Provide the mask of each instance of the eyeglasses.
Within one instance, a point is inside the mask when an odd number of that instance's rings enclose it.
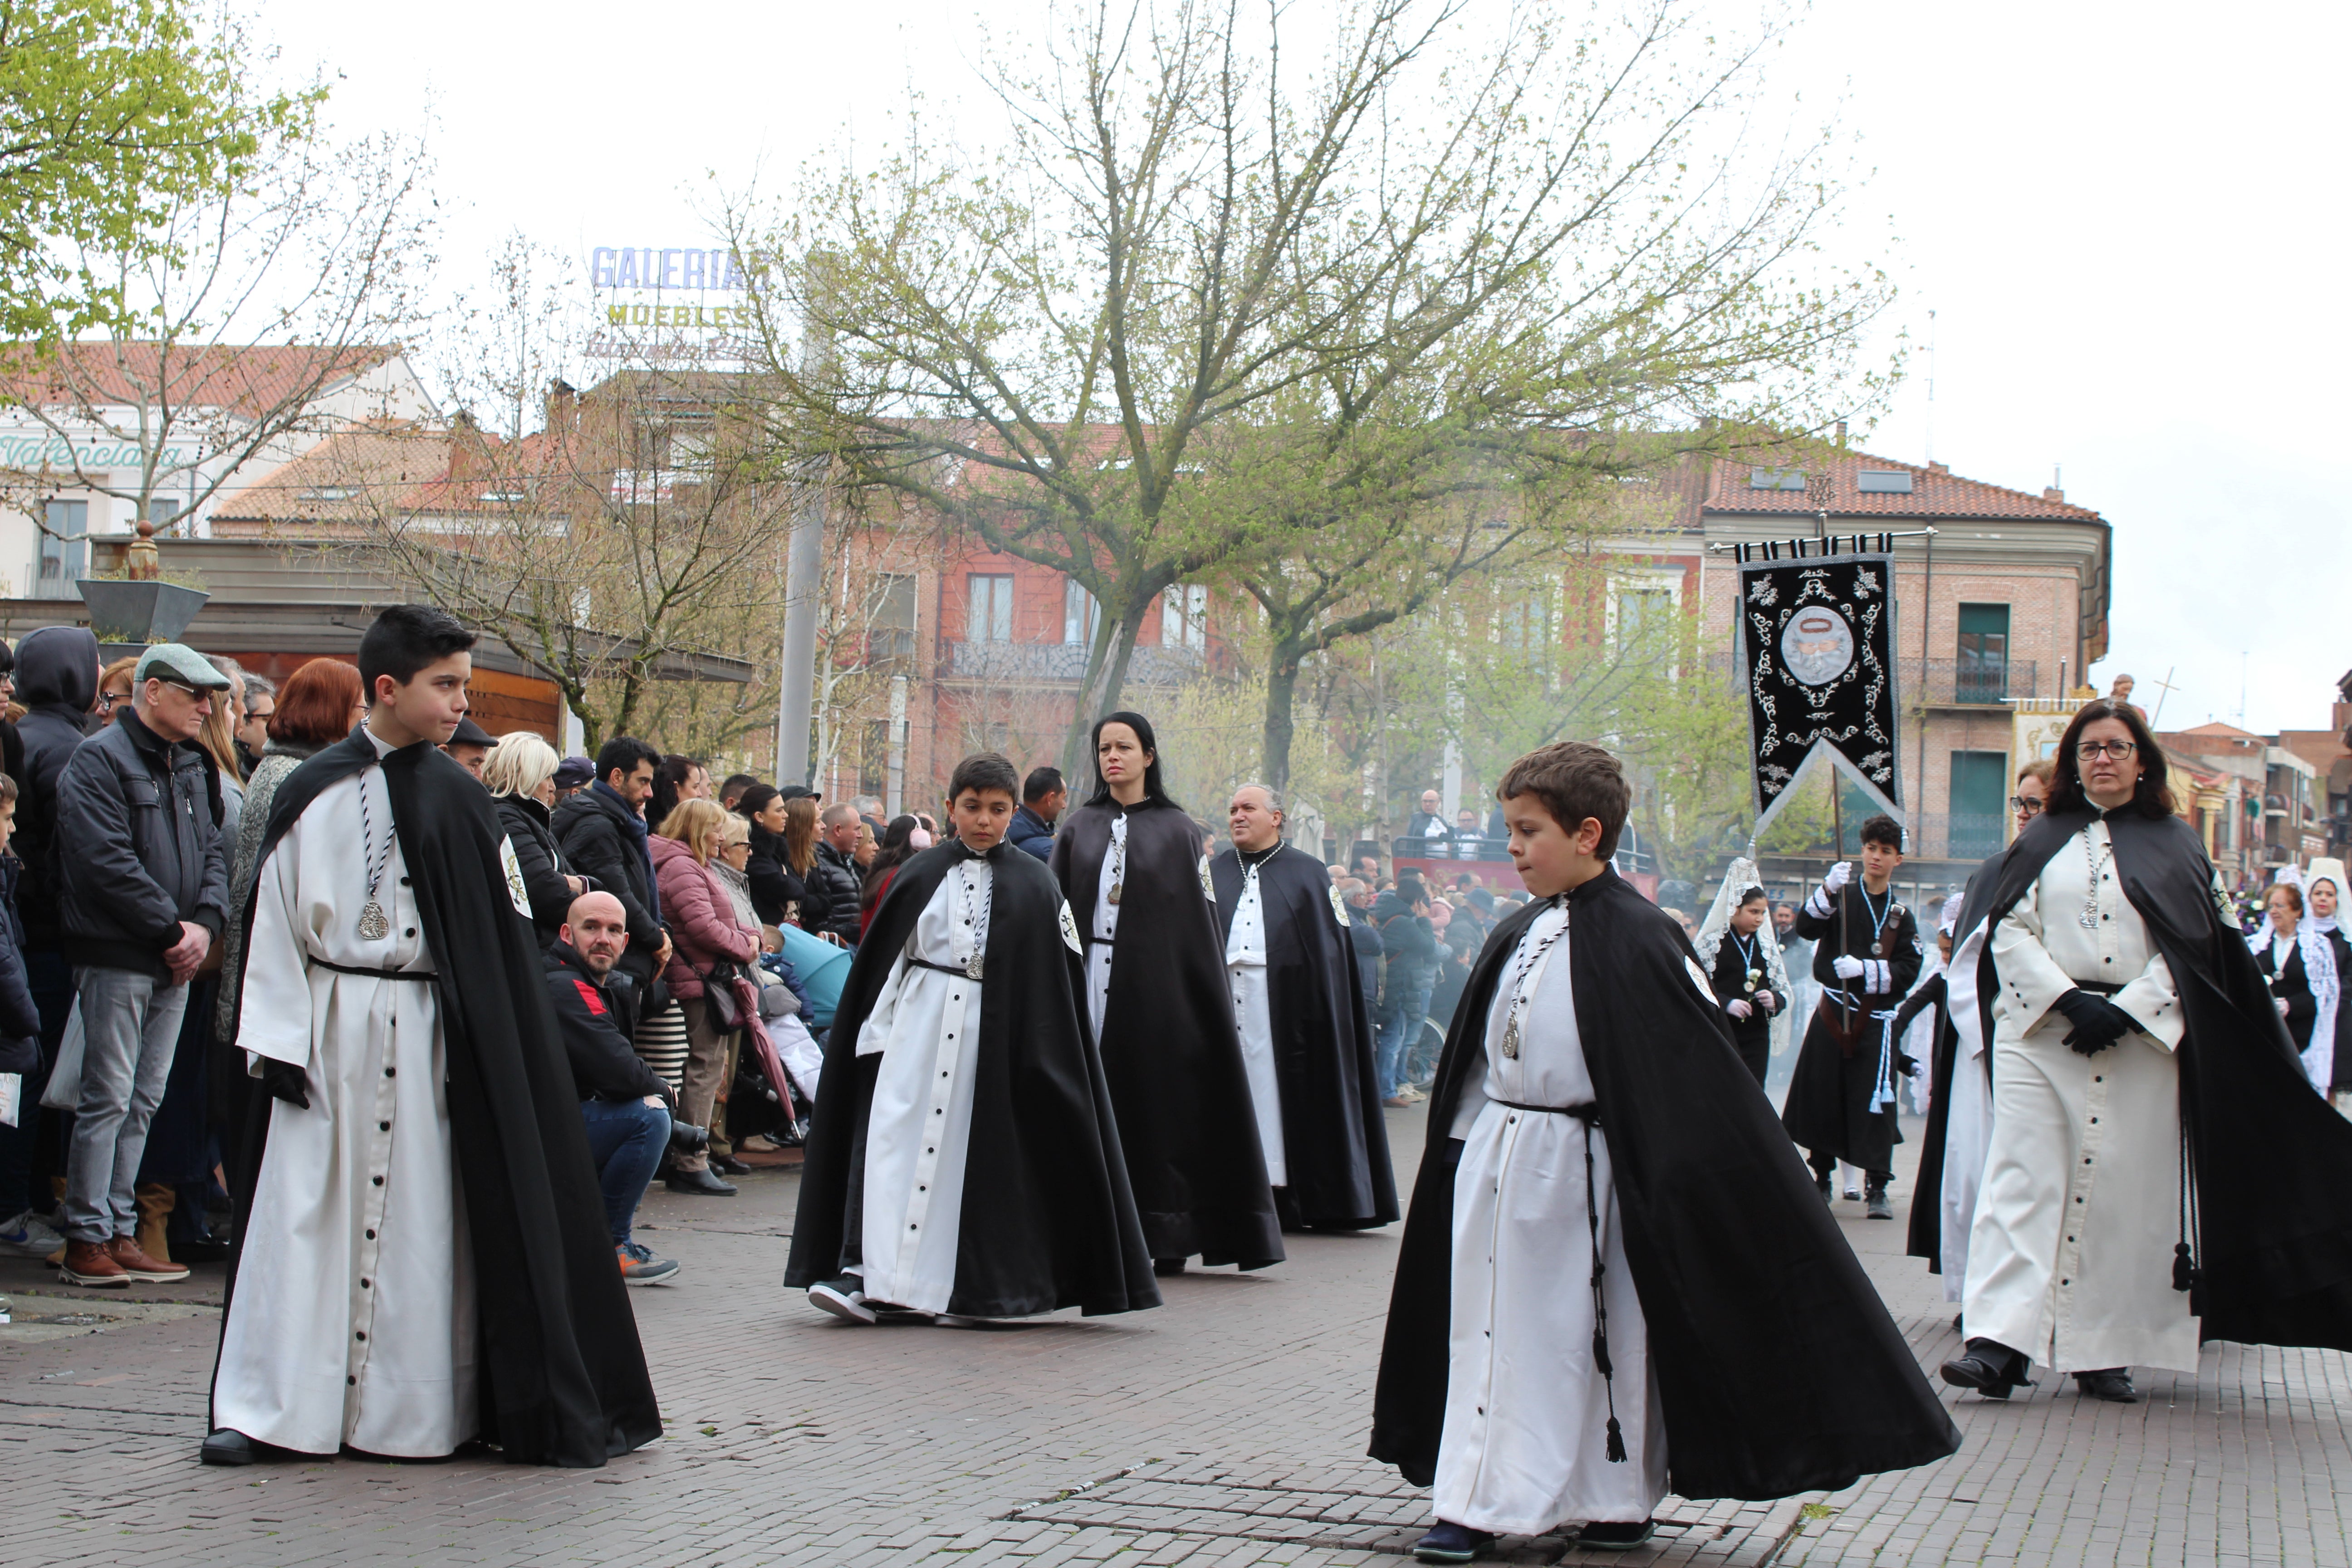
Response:
[[[2136,742],[2129,741],[2093,742],[2079,742],[2075,749],[2078,759],[2086,762],[2096,760],[2105,754],[2119,761],[2128,759],[2137,750]]]
[[[2040,814],[2043,807],[2044,803],[2042,799],[2012,795],[2008,802],[2012,811],[2021,818],[2030,818]]]
[[[163,685],[182,692],[193,700],[205,700],[216,694],[211,689],[199,688],[189,683],[162,676],[152,676],[148,679],[156,679]]]

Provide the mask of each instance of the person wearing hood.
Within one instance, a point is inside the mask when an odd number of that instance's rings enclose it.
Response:
[[[16,649],[16,697],[28,710],[13,727],[22,747],[15,773],[19,784],[13,847],[22,865],[16,895],[27,984],[40,1019],[40,1064],[21,1084],[24,1109],[17,1127],[0,1127],[0,1251],[43,1258],[62,1245],[62,1237],[32,1216],[37,1193],[43,1209],[48,1206],[50,1178],[63,1174],[62,1150],[42,1131],[57,1123],[36,1110],[57,1057],[73,1000],[73,966],[65,954],[60,927],[55,839],[58,783],[68,761],[85,738],[85,725],[96,703],[100,662],[96,637],[85,627],[41,627],[24,637]]]
[[[2333,1063],[2329,1087],[2331,1100],[2337,1109],[2352,1116],[2352,1008],[2343,1005],[2341,988],[2352,973],[2352,946],[2338,921],[2347,878],[2342,859],[2324,858],[2314,860],[2304,875],[2309,928],[2322,937],[2328,945],[2338,979],[2339,995],[2335,1023]]]
[[[1699,930],[1694,947],[1717,999],[1723,1006],[1739,1058],[1761,1086],[1768,1076],[1777,1016],[1789,1005],[1790,981],[1769,919],[1769,903],[1755,862],[1745,858],[1735,860],[1726,872],[1716,899]]]
[[[2334,1046],[2340,980],[2330,944],[2307,923],[2299,869],[2282,867],[2265,899],[2266,924],[2247,937],[2249,950],[2268,983],[2276,1007],[2315,1090],[2326,1096],[2332,1090]]]

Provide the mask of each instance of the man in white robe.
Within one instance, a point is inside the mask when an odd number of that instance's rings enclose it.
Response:
[[[2170,971],[2116,879],[2107,824],[2097,818],[2050,858],[2036,881],[1984,941],[2000,984],[1994,1005],[1993,1128],[1969,1242],[1963,1315],[1972,1353],[1984,1342],[2076,1377],[2088,1394],[2120,1401],[2135,1400],[2127,1368],[2144,1364],[2194,1374],[2200,1337],[2188,1293],[2172,1289],[2167,1261],[2179,1216],[2182,1176],[2177,1050],[2185,1026]],[[2077,990],[2104,994],[2135,1026],[2106,1048],[2087,1056],[2063,1043],[2076,1025],[2056,1004]],[[1947,1381],[2003,1398],[2023,1375],[1970,1384],[1962,1360],[1947,1364]]]
[[[1453,1291],[1446,1405],[1432,1505],[1439,1520],[1486,1533],[1539,1535],[1571,1519],[1642,1525],[1667,1489],[1666,1436],[1648,1359],[1644,1320],[1623,1247],[1606,1134],[1571,1110],[1592,1106],[1595,1095],[1580,1040],[1570,976],[1567,910],[1555,907],[1528,926],[1486,1019],[1486,1073],[1465,1084],[1451,1135],[1465,1139],[1454,1183]],[[1600,1234],[1612,1381],[1595,1367],[1591,1235]],[[1609,1463],[1604,1440],[1612,1415],[1622,1430],[1626,1459]],[[1517,1009],[1517,1057],[1503,1048]]]
[[[1247,855],[1280,847],[1277,828],[1271,843],[1235,844],[1244,858],[1243,882],[1227,936],[1225,957],[1254,1111],[1270,1186],[1279,1188],[1288,1185],[1279,1079],[1276,1064],[1268,984],[1266,919],[1255,866],[1247,861]],[[1251,792],[1263,786],[1245,786]]]
[[[400,1458],[445,1457],[475,1434],[477,1350],[471,1276],[445,1089],[447,1069],[435,990],[382,769],[372,768],[330,785],[281,838],[257,879],[237,1046],[253,1058],[286,1063],[306,1074],[315,1108],[276,1102],[215,1385],[215,1424],[274,1447],[315,1455],[343,1447]],[[361,912],[373,872],[386,919],[381,937],[360,935]],[[370,734],[380,756],[394,749]]]

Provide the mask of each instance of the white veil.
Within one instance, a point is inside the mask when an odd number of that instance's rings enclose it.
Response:
[[[1728,928],[1728,921],[1742,891],[1765,886],[1759,867],[1750,858],[1736,858],[1727,868],[1713,901],[1693,941],[1702,966],[1711,975]],[[1756,938],[1765,966],[1765,987],[1772,991],[1780,1004],[1772,1016],[1770,1033],[1772,1053],[1777,1056],[1785,1051],[1790,1032],[1794,1001],[1777,931],[1768,912]]]

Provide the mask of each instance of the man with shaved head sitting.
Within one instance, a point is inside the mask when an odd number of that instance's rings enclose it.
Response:
[[[619,899],[608,892],[589,890],[572,902],[556,942],[545,953],[547,986],[571,1064],[621,1273],[632,1284],[666,1280],[678,1271],[677,1262],[657,1257],[632,1237],[633,1215],[673,1137],[674,1100],[667,1086],[636,1054],[623,1031],[607,980],[628,942],[627,914]],[[691,1138],[701,1131],[680,1126],[677,1133]]]

